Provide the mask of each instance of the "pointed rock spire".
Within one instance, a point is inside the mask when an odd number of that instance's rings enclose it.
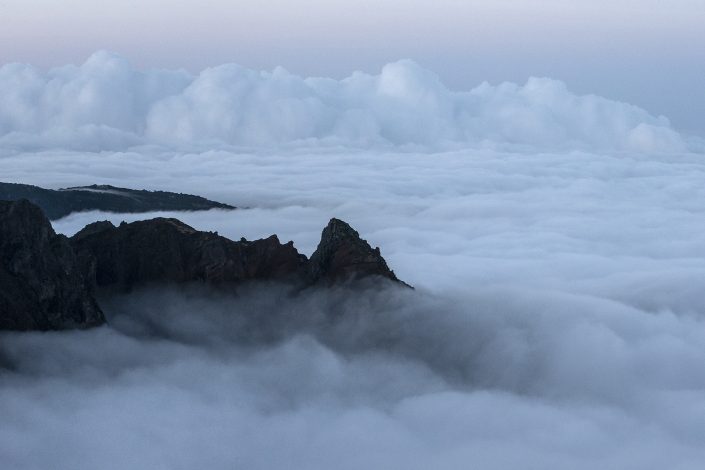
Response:
[[[333,283],[348,280],[353,280],[371,276],[379,276],[396,282],[400,282],[381,255],[379,248],[372,248],[366,240],[360,238],[359,234],[349,224],[336,218],[332,218],[322,232],[321,241],[309,261],[310,276],[314,282]]]

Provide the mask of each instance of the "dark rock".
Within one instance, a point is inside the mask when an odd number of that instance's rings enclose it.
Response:
[[[313,284],[331,284],[373,276],[400,282],[381,256],[378,248],[373,249],[346,223],[333,218],[324,231],[320,244],[310,260],[296,250],[291,242],[282,245],[275,234],[265,239],[250,241],[243,239],[233,241],[214,233],[198,231],[176,219],[158,218],[150,220],[119,224],[118,228],[109,222],[97,222],[86,227],[70,239],[85,272],[93,278],[98,287],[121,291],[126,291],[147,285],[197,282],[215,286],[229,286],[252,281],[273,281],[290,283],[304,287]]]
[[[0,330],[49,330],[97,326],[104,322],[103,314],[91,294],[90,285],[83,276],[81,268],[67,238],[54,232],[50,223],[38,207],[25,200],[13,202],[0,201]]]
[[[176,219],[158,218],[149,220],[122,224],[116,227],[107,221],[89,225],[71,238],[71,242],[82,263],[85,272],[94,273],[97,286],[123,291],[152,284],[200,282],[215,286],[236,284],[248,281],[298,281],[304,271],[306,257],[298,253],[291,243],[281,244],[275,235],[263,240],[235,242],[214,233],[198,231]]]
[[[333,283],[350,280],[355,280],[370,276],[376,276],[394,281],[400,282],[381,255],[379,248],[372,248],[366,240],[361,239],[358,233],[344,221],[333,218],[323,230],[321,240],[317,248],[310,258],[309,265],[310,278],[315,282]]]
[[[265,239],[232,241],[215,233],[198,231],[176,219],[162,218],[115,225],[107,221],[90,224],[69,239],[55,233],[49,221],[38,207],[26,200],[11,202],[0,201],[0,330],[49,330],[90,327],[104,323],[105,319],[93,296],[94,287],[106,292],[123,292],[155,285],[197,283],[218,288],[228,288],[249,282],[274,281],[302,288],[355,281],[365,278],[393,282],[404,285],[388,267],[378,248],[373,249],[347,223],[333,218],[323,231],[321,240],[310,260],[298,253],[291,242],[282,244],[275,234]]]
[[[69,188],[57,190],[51,190],[29,185],[8,183],[0,183],[0,200],[13,200],[26,199],[39,206],[50,219],[54,220],[68,215],[74,212],[93,210],[124,213],[136,213],[154,211],[192,211],[214,209],[236,209],[232,206],[212,201],[199,196],[159,191],[134,190],[105,185],[95,185]]]

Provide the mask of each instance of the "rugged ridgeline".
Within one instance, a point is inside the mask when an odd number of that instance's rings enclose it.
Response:
[[[292,242],[282,244],[276,235],[253,241],[232,241],[215,233],[198,231],[176,219],[157,218],[116,226],[107,221],[90,224],[70,239],[85,272],[90,274],[97,287],[120,291],[128,291],[137,287],[159,283],[203,282],[213,286],[227,286],[249,281],[280,281],[302,286],[317,285],[328,285],[372,276],[376,276],[399,282],[382,257],[378,248],[374,249],[346,223],[334,218],[323,231],[321,240],[310,260],[295,249]]]
[[[128,291],[137,287],[159,283],[203,282],[216,286],[232,284],[252,280],[273,280],[296,281],[308,260],[297,252],[292,243],[281,244],[275,235],[261,240],[235,242],[214,233],[198,231],[176,219],[166,218],[156,218],[151,220],[123,223],[116,227],[110,222],[99,222],[89,225],[72,237],[71,242],[86,272],[93,273],[97,287],[120,291]]]
[[[94,210],[123,213],[137,213],[155,211],[192,211],[214,209],[235,209],[235,207],[206,199],[202,197],[193,195],[160,191],[135,190],[115,187],[107,185],[95,185],[52,190],[30,185],[9,183],[0,183],[0,200],[16,201],[22,199],[26,199],[40,207],[49,219],[55,220],[75,212]]]
[[[390,282],[406,287],[388,267],[378,248],[374,249],[343,221],[332,219],[324,230],[318,247],[310,259],[296,251],[292,242],[282,244],[275,235],[265,239],[232,241],[215,233],[199,231],[175,219],[160,218],[116,225],[106,221],[91,224],[69,239],[55,234],[48,220],[37,207],[27,201],[0,202],[0,329],[25,330],[46,330],[96,326],[105,321],[92,293],[125,292],[151,286],[196,283],[233,291],[241,284],[251,282],[278,282],[290,284],[296,288],[326,287],[343,282],[355,282],[366,277],[373,284]]]

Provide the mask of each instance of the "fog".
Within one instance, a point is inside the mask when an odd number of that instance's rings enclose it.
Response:
[[[147,292],[106,303],[112,326],[88,332],[3,335],[3,359],[15,369],[2,375],[0,391],[3,417],[0,446],[6,468],[302,468],[456,468],[471,465],[483,468],[551,468],[697,468],[703,455],[703,358],[705,335],[701,320],[668,314],[654,315],[613,302],[571,296],[530,293],[509,289],[469,290],[441,297],[399,289],[365,294],[340,291],[305,294],[291,300],[269,285],[265,291],[242,292],[240,298],[204,297],[201,293]],[[253,317],[278,318],[273,330],[257,335],[264,322]]]
[[[237,206],[239,210],[131,215],[84,212],[53,222],[56,231],[69,235],[95,220],[127,221],[167,215],[235,239],[264,237],[274,233],[310,256],[329,217],[345,219],[380,251],[397,275],[416,289],[352,290],[346,287],[293,294],[278,285],[248,286],[233,296],[193,288],[144,291],[128,296],[102,299],[110,325],[89,331],[49,333],[5,333],[0,336],[0,460],[9,469],[376,468],[697,469],[705,457],[705,172],[702,149],[657,118],[618,114],[629,106],[611,103],[604,111],[620,122],[634,116],[678,139],[676,144],[629,147],[624,139],[604,140],[604,128],[565,147],[555,139],[515,142],[498,132],[492,145],[469,140],[447,146],[421,145],[403,133],[397,142],[335,143],[325,139],[244,148],[224,141],[163,144],[137,138],[136,144],[111,146],[53,145],[39,136],[33,145],[4,146],[0,158],[2,180],[55,188],[93,183],[194,193]],[[550,105],[549,136],[576,129]]]

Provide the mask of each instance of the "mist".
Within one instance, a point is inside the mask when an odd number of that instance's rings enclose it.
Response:
[[[698,319],[652,314],[615,303],[498,289],[439,296],[399,289],[369,292],[345,291],[305,293],[284,303],[274,285],[264,291],[251,290],[233,298],[168,291],[146,292],[107,303],[111,326],[87,332],[3,335],[3,358],[14,370],[2,374],[2,455],[9,468],[220,468],[244,467],[251,468],[362,468],[455,468],[469,464],[483,468],[567,466],[571,468],[696,468],[703,455],[703,374],[701,364],[705,334]],[[275,318],[273,329],[258,337],[258,329]]]
[[[662,118],[622,102],[574,94],[557,81],[538,79],[523,85],[484,85],[467,92],[450,91],[420,66],[406,61],[391,64],[378,75],[354,75],[345,80],[305,79],[280,70],[264,74],[230,65],[202,72],[135,71],[119,57],[100,53],[82,65],[59,68],[47,74],[27,66],[3,66],[0,112],[0,172],[3,180],[55,188],[96,183],[197,194],[239,207],[235,211],[129,214],[83,212],[52,222],[56,231],[69,236],[95,220],[130,221],[166,215],[234,239],[279,236],[310,256],[331,216],[344,219],[381,252],[396,275],[416,288],[353,289],[349,286],[293,293],[279,285],[251,285],[226,295],[194,286],[143,291],[101,299],[109,325],[88,331],[0,334],[0,461],[9,469],[373,468],[698,469],[705,458],[705,172],[703,143],[684,135]]]

